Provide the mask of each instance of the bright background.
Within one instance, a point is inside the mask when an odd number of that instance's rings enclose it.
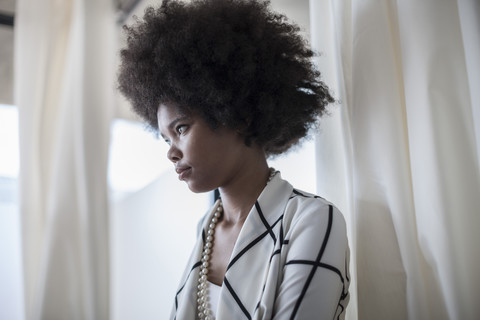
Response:
[[[293,186],[315,192],[334,202],[345,216],[351,252],[351,286],[346,319],[480,319],[480,249],[480,210],[480,12],[479,0],[273,0],[271,5],[302,25],[304,35],[322,55],[315,61],[338,100],[313,140],[289,155],[271,162]],[[0,26],[0,81],[0,102],[19,107],[0,106],[0,319],[165,319],[169,313],[177,283],[192,245],[197,221],[211,202],[210,194],[193,195],[177,180],[165,156],[165,144],[146,133],[115,90],[116,59],[123,40],[116,20],[131,21],[128,3],[135,5],[135,12],[140,15],[148,1],[115,0],[116,8],[110,0],[68,0],[62,1],[0,0],[0,19],[5,3],[15,6],[15,28]]]

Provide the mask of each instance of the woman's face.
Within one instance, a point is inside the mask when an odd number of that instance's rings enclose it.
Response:
[[[160,104],[157,112],[159,132],[170,147],[166,157],[174,163],[179,179],[185,181],[193,192],[204,192],[213,190],[220,187],[226,186],[245,165],[242,159],[245,154],[250,148],[245,145],[242,137],[233,130],[224,128],[218,128],[214,132],[200,116],[183,113],[178,107],[172,104]]]

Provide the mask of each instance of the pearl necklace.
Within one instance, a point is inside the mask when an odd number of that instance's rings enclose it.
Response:
[[[213,242],[216,224],[223,215],[223,206],[220,198],[217,202],[215,211],[212,217],[207,230],[207,235],[203,249],[200,269],[197,290],[197,301],[198,317],[201,319],[210,320],[214,320],[213,314],[210,308],[207,291],[207,284],[208,278],[207,278],[210,255],[213,246]],[[270,174],[267,181],[267,185],[271,181],[278,171],[273,168],[270,168]]]

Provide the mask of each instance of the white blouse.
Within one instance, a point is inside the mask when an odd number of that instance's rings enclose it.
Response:
[[[345,221],[339,210],[323,198],[295,189],[277,174],[265,187],[246,219],[235,244],[227,270],[218,294],[218,306],[210,308],[216,312],[216,320],[241,320],[246,319],[259,320],[308,319],[344,319],[346,306],[349,300],[349,251]],[[197,319],[197,286],[205,233],[214,210],[206,215],[199,225],[199,235],[177,291],[170,319],[183,320]]]
[[[210,305],[210,309],[212,313],[214,318],[216,318],[216,311],[218,307],[219,300],[221,289],[222,287],[215,284],[209,281],[207,281],[207,288],[208,300]]]

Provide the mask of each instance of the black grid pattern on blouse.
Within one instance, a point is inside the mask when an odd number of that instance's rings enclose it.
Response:
[[[340,312],[337,311],[339,317],[346,308],[340,303],[345,299],[348,294],[345,290],[345,281],[340,271],[336,267],[321,262],[323,255],[329,239],[333,221],[333,206],[329,205],[328,221],[327,228],[322,244],[315,260],[291,260],[286,262],[285,266],[292,265],[310,265],[311,267],[309,274],[304,284],[291,315],[289,319],[294,319],[299,309],[310,284],[318,268],[324,268],[335,272],[340,278],[343,285],[342,294],[338,303],[337,310],[340,309]],[[280,222],[280,229],[278,237],[282,246],[288,244],[290,240],[284,239],[283,222],[283,214],[271,225],[269,225],[257,200],[255,206],[257,212],[261,220],[265,227],[266,231],[253,240],[230,261],[227,270],[231,268],[241,257],[264,238],[269,235],[274,243],[278,240],[273,231],[276,225]],[[240,309],[248,320],[252,318],[249,312],[231,284],[225,276],[224,283],[227,289],[230,293]],[[178,310],[177,297],[183,289],[192,271],[200,266],[202,262],[197,262],[192,267],[184,283],[177,293],[175,299],[175,306]],[[318,196],[306,195],[293,188],[293,194],[289,199],[289,201],[297,196],[309,198],[322,198]],[[345,275],[347,275],[347,281],[349,281],[348,276],[348,264],[345,260]],[[281,248],[273,252],[270,260],[277,254],[281,253]],[[205,240],[205,233],[202,229],[202,236],[204,242]],[[260,301],[255,307],[258,308]]]

